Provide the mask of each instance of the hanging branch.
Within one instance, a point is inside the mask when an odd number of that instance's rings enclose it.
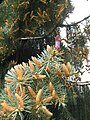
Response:
[[[87,81],[83,82],[77,82],[78,87],[79,86],[90,85],[90,81]]]
[[[71,24],[63,25],[65,24],[60,25],[60,27],[64,27],[75,26],[80,23],[84,21],[85,20],[87,20],[90,16],[90,15],[81,20],[75,23]]]
[[[18,40],[31,40],[35,39],[33,40],[37,39],[41,39],[45,38],[53,32],[55,28],[59,27],[57,26],[62,27],[67,27],[74,26],[84,21],[85,20],[87,20],[90,16],[90,15],[81,20],[77,22],[72,24],[66,24],[68,25],[62,24],[60,24],[61,17],[59,17],[56,23],[53,27],[53,28],[49,30],[46,34],[38,37],[30,37],[22,38],[18,38]]]

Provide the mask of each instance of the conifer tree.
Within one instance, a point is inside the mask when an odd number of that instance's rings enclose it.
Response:
[[[41,55],[38,55],[38,58],[31,56],[32,60],[29,60],[28,63],[22,62],[24,63],[16,65],[9,70],[5,76],[5,83],[4,88],[1,92],[0,97],[0,114],[1,119],[15,119],[15,120],[19,119],[24,120],[24,119],[28,120],[27,116],[26,119],[24,113],[29,113],[30,116],[31,114],[31,118],[29,118],[35,120],[37,119],[48,120],[52,117],[53,117],[54,112],[53,114],[48,107],[50,105],[54,105],[54,108],[58,103],[58,108],[62,108],[65,109],[67,102],[67,94],[66,90],[68,89],[72,89],[75,86],[76,82],[78,79],[79,78],[75,77],[75,71],[73,71],[72,66],[68,61],[67,64],[64,63],[62,58],[58,56],[63,55],[63,51],[62,50],[58,51],[48,45],[47,44],[47,49],[43,51]],[[72,83],[71,84],[70,79],[73,79],[74,83]],[[68,119],[68,117],[67,115],[69,114],[66,114],[66,119]],[[71,119],[72,117],[73,116],[69,116]],[[62,114],[62,111],[60,111],[61,113],[59,114]]]
[[[61,0],[24,0],[4,0],[0,5],[0,18],[3,18],[1,19],[0,20],[0,49],[1,47],[0,54],[0,61],[2,62],[5,58],[11,54],[13,54],[17,49],[20,45],[20,41],[19,40],[24,37],[39,37],[39,35],[42,39],[42,36],[48,36],[55,28],[57,24],[58,23],[62,22],[66,16],[70,11],[68,5],[70,6],[71,5],[69,1]]]
[[[18,120],[37,120],[35,119],[42,120],[47,120],[55,118],[53,108],[51,109],[49,108],[53,106],[58,107],[59,113],[56,119],[67,120],[75,120],[75,116],[69,112],[67,105],[71,105],[76,99],[78,94],[74,90],[78,80],[80,80],[79,73],[81,72],[79,71],[82,66],[82,60],[86,59],[88,62],[88,53],[89,53],[88,49],[84,46],[86,41],[81,42],[78,40],[83,40],[83,36],[79,30],[78,34],[79,27],[77,27],[73,30],[77,29],[77,33],[71,33],[74,35],[68,37],[67,44],[68,42],[68,46],[66,49],[63,45],[60,50],[55,50],[53,46],[51,48],[48,44],[47,47],[40,55],[38,53],[37,58],[32,56],[28,63],[22,62],[21,64],[17,64],[9,69],[6,74],[4,79],[5,81],[4,87],[1,91],[0,98],[0,119],[5,120],[13,120],[11,119]],[[3,62],[7,56],[14,53],[20,46],[20,39],[29,37],[29,39],[35,39],[35,40],[39,38],[43,39],[45,37],[49,36],[49,34],[53,32],[63,21],[70,11],[70,1],[66,0],[4,0],[0,6],[0,17],[3,19],[0,19],[0,61]],[[86,34],[89,34],[89,30],[85,29]]]

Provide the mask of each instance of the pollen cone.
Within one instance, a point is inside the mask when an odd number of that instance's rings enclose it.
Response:
[[[46,67],[46,71],[47,71],[49,75],[51,71],[49,67]]]
[[[47,51],[49,55],[50,53],[51,48],[48,44],[47,46]]]
[[[23,67],[26,69],[27,66],[25,62],[22,62]]]
[[[36,98],[36,94],[33,89],[29,86],[28,85],[28,89],[30,93],[33,98]]]
[[[41,109],[40,110],[44,113],[49,116],[52,116],[54,114],[52,113],[44,106],[43,106],[39,108]]]
[[[15,92],[15,96],[18,102],[18,110],[19,108],[22,112],[24,109],[24,102],[21,96],[20,96],[16,93]]]
[[[67,62],[67,66],[69,73],[71,73],[72,69],[70,62]]]
[[[57,75],[61,78],[62,77],[62,73],[60,69],[58,64],[56,64],[56,75]]]
[[[30,60],[29,61],[29,65],[31,73],[32,72],[34,71],[34,66]]]
[[[18,67],[16,67],[15,70],[17,76],[19,81],[23,81],[24,80],[23,75],[23,74],[22,70]]]
[[[14,82],[14,80],[9,78],[5,77],[5,81],[8,83]]]
[[[37,94],[36,97],[36,103],[39,104],[40,104],[41,101],[42,89],[40,89]]]
[[[18,94],[20,90],[20,85],[17,85],[16,90],[17,95]]]
[[[33,61],[37,66],[41,66],[41,64],[39,60],[35,57],[32,56],[31,58]]]
[[[16,108],[14,108],[9,105],[8,104],[5,100],[2,104],[1,102],[1,106],[8,112],[12,112],[15,111]]]
[[[58,97],[55,90],[53,90],[52,95],[55,100],[59,98]]]
[[[37,75],[32,75],[33,78],[39,80],[43,79],[47,76],[45,75],[35,74]]]
[[[65,64],[62,64],[63,70],[66,77],[69,77],[70,75],[70,74]]]
[[[49,97],[48,97],[42,100],[43,103],[46,103],[51,102],[51,101],[53,97],[51,96]]]
[[[21,92],[20,96],[24,99],[26,91],[25,87],[23,87]]]
[[[12,97],[12,92],[10,88],[11,87],[6,86],[8,87],[4,88],[4,90],[9,97],[13,100],[14,100],[13,95]]]
[[[49,84],[49,89],[51,93],[52,93],[55,88],[54,87],[51,81]]]

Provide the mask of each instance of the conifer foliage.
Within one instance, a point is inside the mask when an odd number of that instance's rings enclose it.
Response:
[[[75,73],[72,69],[72,67],[70,63],[65,64],[60,56],[61,55],[63,55],[63,51],[62,50],[58,51],[54,50],[54,48],[47,45],[47,49],[42,52],[37,58],[33,56],[32,57],[31,56],[32,60],[28,60],[28,63],[24,63],[16,65],[9,70],[5,76],[5,86],[0,95],[0,119],[4,119],[6,120],[7,118],[11,120],[21,120],[27,119],[28,120],[27,118],[23,118],[25,117],[23,113],[26,112],[32,115],[31,120],[33,117],[33,120],[37,118],[40,119],[46,120],[50,119],[53,114],[47,107],[49,105],[57,105],[58,102],[58,107],[62,106],[64,108],[66,107],[67,101],[67,96],[66,89],[72,89],[72,87],[76,84],[72,83],[72,85],[70,81],[72,78],[75,78]],[[75,81],[79,79],[77,78],[72,81],[77,82]]]
[[[2,62],[5,58],[7,55],[12,54],[14,53],[16,49],[20,46],[20,38],[25,37],[35,37],[46,35],[48,35],[48,33],[52,32],[53,28],[57,25],[55,24],[60,21],[60,22],[63,21],[65,15],[69,13],[65,11],[68,6],[68,1],[62,0],[55,0],[57,1],[51,0],[4,0],[0,5],[0,18],[3,18],[1,19],[0,20],[0,61]]]

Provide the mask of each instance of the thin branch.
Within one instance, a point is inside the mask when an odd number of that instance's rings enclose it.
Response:
[[[56,23],[53,27],[53,28],[48,31],[50,32],[48,32],[44,35],[37,37],[39,36],[35,37],[29,37],[23,38],[19,38],[19,40],[31,40],[35,39],[33,40],[37,39],[41,39],[45,38],[53,32],[55,28],[60,27],[65,27],[74,26],[84,21],[85,20],[87,20],[90,16],[90,15],[81,20],[75,23],[71,24],[66,24],[68,25],[62,24],[60,24],[61,17],[59,17]]]
[[[79,86],[90,85],[90,81],[87,81],[83,82],[77,82],[78,87]]]
[[[90,16],[90,15],[81,20],[75,23],[64,25],[66,24],[60,24],[60,27],[64,27],[75,26],[80,23],[84,21],[85,20],[87,20]]]

